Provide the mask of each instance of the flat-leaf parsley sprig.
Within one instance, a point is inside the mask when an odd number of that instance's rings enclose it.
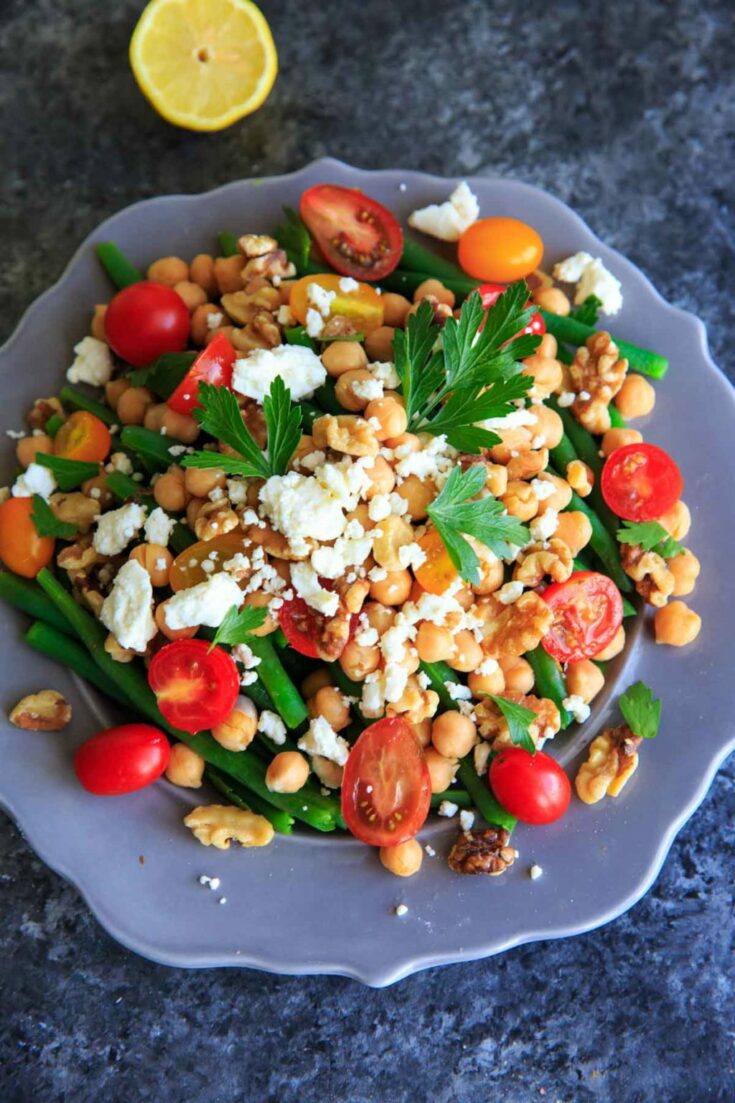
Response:
[[[40,494],[34,494],[32,500],[33,506],[31,517],[37,532],[40,537],[48,536],[68,540],[75,536],[78,530],[76,525],[58,520],[55,516],[48,502]]]
[[[638,681],[630,686],[618,699],[618,706],[628,726],[633,734],[645,739],[653,738],[657,735],[660,723],[662,708],[662,700],[654,698],[652,691],[644,682]]]
[[[639,522],[623,521],[624,528],[617,530],[617,538],[620,543],[639,546],[645,551],[652,550],[664,558],[671,558],[684,553],[685,548],[669,534],[658,521]]]
[[[261,627],[265,623],[268,613],[267,609],[247,606],[238,611],[237,606],[233,605],[228,611],[224,619],[218,628],[210,646],[210,651],[217,645],[223,644],[231,646],[246,643],[254,631]]]
[[[428,514],[444,544],[452,562],[464,580],[477,584],[480,580],[480,560],[465,536],[473,537],[486,546],[501,559],[512,555],[512,545],[523,546],[531,540],[528,529],[512,515],[507,514],[502,504],[490,496],[474,500],[486,484],[487,473],[483,464],[477,464],[464,471],[459,467],[454,468],[439,495],[428,508]]]
[[[521,747],[532,754],[536,754],[536,747],[529,730],[531,725],[536,719],[536,714],[533,710],[501,696],[491,694],[490,697],[499,709],[507,723],[510,737],[513,744]]]

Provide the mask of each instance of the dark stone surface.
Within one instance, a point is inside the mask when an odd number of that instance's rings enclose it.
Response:
[[[0,336],[8,335],[26,305],[58,275],[77,244],[104,216],[139,198],[169,191],[197,191],[239,177],[288,171],[330,153],[366,167],[405,166],[452,174],[498,172],[544,186],[575,207],[599,234],[646,270],[665,297],[706,319],[715,358],[732,372],[732,159],[734,128],[732,0],[590,3],[379,2],[262,3],[278,42],[282,71],[270,100],[254,117],[217,136],[197,136],[174,130],[154,115],[138,93],[127,66],[127,44],[140,3],[85,0],[5,0],[1,6],[3,52],[0,91],[2,110]],[[699,813],[680,835],[654,888],[630,913],[604,929],[566,942],[524,947],[487,962],[430,971],[378,993],[337,978],[280,979],[243,971],[185,972],[154,966],[122,950],[98,927],[73,889],[42,867],[7,819],[0,826],[0,859],[3,924],[0,936],[1,1034],[0,1098],[8,1103],[68,1101],[333,1101],[397,1103],[501,1100],[722,1101],[735,1098],[732,843],[735,791],[733,764],[721,771]]]

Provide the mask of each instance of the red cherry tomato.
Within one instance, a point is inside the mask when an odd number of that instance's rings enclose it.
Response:
[[[489,782],[495,796],[504,808],[522,822],[538,825],[554,822],[564,814],[570,802],[571,790],[569,779],[564,771],[552,757],[541,751],[532,754],[521,747],[510,747],[502,749],[492,761],[489,772]]]
[[[403,247],[403,235],[400,225],[392,213],[379,203],[357,190],[328,184],[321,184],[310,188],[302,194],[299,208],[301,217],[314,238],[319,249],[326,260],[337,272],[361,280],[379,280],[391,273],[398,265]]]
[[[582,571],[573,573],[567,581],[550,585],[542,595],[554,614],[552,626],[541,642],[545,650],[560,662],[569,662],[594,657],[612,641],[622,623],[623,615],[622,598],[616,586],[608,577],[594,571]]]
[[[492,306],[506,289],[505,285],[494,283],[483,283],[477,289],[481,296],[483,307],[487,310]],[[522,334],[543,336],[546,331],[545,321],[539,312],[535,312],[529,323],[516,337]],[[480,332],[484,326],[484,320],[479,327]]]
[[[431,791],[430,777],[419,742],[402,716],[378,721],[364,730],[352,749],[344,769],[341,801],[342,813],[348,828],[355,837],[372,846],[395,846],[415,836],[425,821],[430,807]]]
[[[0,560],[11,571],[26,578],[34,578],[42,568],[47,566],[53,558],[55,543],[54,538],[39,536],[31,516],[34,510],[33,499],[29,497],[11,497],[0,505]]]
[[[135,791],[149,785],[159,777],[167,767],[170,753],[170,746],[164,734],[155,727],[140,723],[133,723],[104,730],[84,742],[78,749],[74,758],[74,768],[80,782],[85,789],[97,795],[118,795]]]
[[[291,647],[301,654],[311,658],[322,658],[317,641],[322,638],[324,626],[328,618],[311,607],[301,598],[297,596],[292,599],[284,602],[278,611],[279,624]],[[351,617],[348,639],[351,639],[357,629],[358,616]],[[329,580],[321,579],[321,585],[326,589],[332,589]]]
[[[204,382],[219,386],[230,387],[233,368],[236,357],[236,350],[223,334],[217,334],[207,346],[195,359],[185,377],[167,400],[167,405],[174,411],[189,415],[197,403],[199,383]]]
[[[601,476],[600,488],[605,502],[616,515],[626,520],[641,522],[656,519],[673,507],[680,498],[683,490],[683,478],[675,461],[662,449],[652,444],[634,443],[615,449],[606,460]]]
[[[149,683],[157,698],[159,708],[170,725],[194,734],[223,722],[233,710],[240,689],[239,676],[235,662],[228,653],[218,646],[209,651],[210,644],[203,640],[190,639],[175,641],[164,646],[153,657],[148,672]]]
[[[104,318],[105,333],[110,346],[123,360],[137,367],[146,365],[163,353],[180,351],[185,348],[189,338],[190,320],[188,310],[181,297],[170,287],[151,281],[141,281],[119,291],[110,302]]]

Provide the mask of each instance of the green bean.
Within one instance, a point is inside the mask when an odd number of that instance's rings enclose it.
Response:
[[[479,282],[463,275],[455,277],[435,277],[431,272],[423,271],[406,271],[397,269],[386,277],[378,281],[381,289],[402,294],[410,299],[418,286],[429,279],[440,278],[443,285],[454,292],[458,299],[463,299],[479,286]]]
[[[273,807],[243,786],[239,785],[213,767],[207,766],[205,770],[205,779],[227,798],[234,805],[245,810],[252,811],[262,815],[271,822],[276,831],[282,834],[288,835],[292,834],[294,820],[289,814]]]
[[[599,454],[599,445],[595,439],[576,419],[568,408],[559,407],[556,399],[552,398],[549,402],[550,407],[558,413],[562,420],[567,441],[564,446],[567,450],[570,445],[578,457],[590,467],[594,477],[593,487],[589,497],[589,504],[595,511],[607,530],[615,537],[620,522],[604,501],[600,488],[600,477],[604,464],[603,459]],[[566,467],[559,469],[564,473]]]
[[[249,685],[243,687],[243,691],[244,695],[251,699],[259,712],[266,711],[275,711],[273,703],[265,688],[259,679]]]
[[[592,535],[589,545],[600,561],[605,571],[622,592],[630,592],[633,588],[633,584],[623,570],[620,561],[619,546],[593,509],[581,498],[573,491],[570,503],[570,509],[582,512],[588,517],[592,528]]]
[[[621,355],[627,359],[631,368],[640,373],[657,379],[664,378],[668,369],[668,359],[658,354],[613,337]],[[541,309],[540,312],[545,322],[547,331],[551,333],[560,341],[578,347],[584,345],[587,339],[600,331],[592,327],[587,326],[568,316],[560,316]]]
[[[37,620],[41,621],[61,632],[70,633],[70,627],[65,617],[59,613],[55,606],[35,582],[21,577],[5,570],[0,570],[0,599],[13,607]]]
[[[237,255],[239,251],[237,236],[229,230],[224,230],[219,232],[217,237],[219,250],[221,256],[226,257]]]
[[[182,443],[174,439],[140,426],[128,425],[123,428],[121,435],[121,440],[124,446],[152,463],[160,470],[165,470],[174,463],[174,458],[170,451],[170,447],[181,447]]]
[[[284,335],[286,339],[286,343],[309,348],[316,353],[317,347],[316,343],[308,334],[305,328],[300,325],[285,328]]]
[[[60,392],[59,397],[63,405],[74,410],[83,410],[92,414],[109,427],[116,424],[116,416],[114,411],[70,386],[64,386]]]
[[[552,463],[557,470],[565,474],[569,464],[579,458],[568,436],[565,433],[558,445],[549,450],[549,456]]]
[[[315,392],[314,399],[323,410],[328,413],[337,416],[345,413],[344,409],[336,398],[335,385],[335,380],[329,377],[324,384],[319,387]]]
[[[103,674],[86,649],[48,624],[36,620],[25,634],[25,640],[33,649],[61,664],[69,667],[79,676],[93,685],[105,695],[130,710],[136,711],[136,706]]]
[[[309,401],[301,400],[300,405],[302,416],[302,431],[307,434],[311,433],[314,421],[323,416],[324,411],[315,404]]]
[[[195,535],[185,524],[177,521],[169,539],[169,544],[172,550],[178,555],[198,541]]]
[[[106,475],[105,483],[107,488],[112,494],[123,502],[132,498],[136,498],[145,493],[150,493],[147,489],[143,487],[142,483],[123,473],[118,471],[113,471]]]
[[[436,810],[445,801],[451,802],[464,809],[470,808],[472,804],[472,799],[467,791],[459,788],[455,789],[451,789],[431,795],[431,809]]]
[[[552,700],[559,709],[561,722],[561,730],[565,729],[571,722],[572,717],[563,705],[563,701],[568,695],[565,679],[557,662],[546,651],[540,643],[534,651],[526,653],[525,657],[533,670],[535,683],[535,688],[538,692],[538,696]]]
[[[434,278],[443,282],[446,279],[457,279],[468,280],[476,286],[479,282],[470,279],[458,265],[440,256],[434,251],[429,249],[410,238],[404,236],[403,249],[399,265],[399,269],[427,274],[429,278]]]
[[[99,475],[100,471],[99,463],[94,463],[70,459],[50,454],[38,453],[34,460],[51,471],[61,492],[67,492],[79,487],[82,483]]]
[[[118,289],[122,289],[132,284],[142,281],[145,276],[135,267],[113,241],[98,243],[95,247],[95,251],[98,258],[112,282]]]
[[[53,438],[64,423],[64,418],[58,414],[53,414],[46,423],[45,428],[46,434]]]
[[[614,403],[610,403],[608,407],[610,417],[611,427],[616,428],[627,428],[627,423],[617,408]]]
[[[557,349],[556,358],[563,364],[568,366],[572,364],[574,360],[574,354],[565,346],[559,343]]]
[[[308,719],[308,711],[301,696],[286,672],[273,646],[267,638],[254,636],[249,639],[248,644],[254,654],[261,659],[257,669],[258,677],[270,696],[276,709],[289,729],[295,729]]]

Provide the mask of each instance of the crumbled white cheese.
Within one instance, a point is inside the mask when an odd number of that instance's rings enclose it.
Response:
[[[438,810],[438,814],[444,817],[451,818],[455,816],[459,809],[459,806],[454,802],[447,800],[443,800],[440,804]]]
[[[307,285],[307,300],[325,319],[329,316],[331,309],[331,305],[336,296],[336,292],[328,290],[315,282],[312,282]]]
[[[444,685],[449,695],[453,701],[468,700],[472,699],[472,693],[468,687],[460,683],[446,681]]]
[[[6,429],[5,434],[9,439],[14,440],[20,440],[26,437],[27,434],[25,430],[18,430]]]
[[[446,201],[440,204],[432,204],[416,210],[409,215],[408,222],[415,229],[445,241],[457,241],[465,230],[479,217],[479,203],[466,182],[462,182],[454,190]]]
[[[401,903],[396,906],[394,910],[394,914],[398,917],[403,917],[408,913],[408,909],[407,905]]]
[[[600,300],[602,313],[613,315],[620,311],[623,302],[621,283],[604,265],[600,258],[593,258],[589,253],[580,252],[555,265],[553,272],[555,278],[563,282],[576,284],[574,304],[582,304],[587,297],[594,295]]]
[[[563,391],[558,396],[557,401],[558,407],[565,408],[572,406],[575,400],[575,393],[570,391]]]
[[[317,755],[326,758],[340,766],[344,766],[349,755],[349,745],[345,739],[337,734],[323,716],[318,716],[311,720],[308,731],[298,742],[299,749],[311,755]]]
[[[268,710],[264,710],[259,717],[257,730],[261,732],[272,740],[275,744],[280,745],[284,744],[286,739],[286,728],[284,723],[278,714]]]
[[[486,773],[488,766],[488,761],[492,750],[490,742],[482,741],[474,747],[473,756],[474,766],[477,774],[480,776]]]
[[[541,502],[552,496],[556,491],[556,486],[552,480],[536,478],[531,481],[530,485],[538,501]]]
[[[119,570],[110,593],[105,599],[100,610],[100,620],[115,638],[121,647],[139,652],[145,651],[148,643],[158,632],[151,610],[153,591],[150,576],[145,568],[135,560],[128,560]]]
[[[368,402],[382,398],[384,394],[383,384],[377,379],[373,378],[371,379],[360,379],[352,383],[351,390],[356,397],[366,402]]]
[[[370,569],[367,576],[370,582],[377,582],[384,581],[387,577],[388,573],[386,569],[380,566],[377,566]]]
[[[280,325],[284,327],[290,327],[294,325],[296,321],[295,317],[288,304],[284,304],[279,307],[277,314],[277,320]]]
[[[537,416],[531,409],[523,408],[519,408],[503,416],[488,418],[478,423],[483,428],[490,430],[498,430],[513,429],[533,426],[537,424]]]
[[[123,452],[116,452],[111,455],[108,463],[106,466],[106,471],[117,471],[126,475],[131,475],[133,471],[133,464],[129,457]]]
[[[477,674],[484,676],[490,675],[496,672],[499,668],[499,664],[497,660],[493,658],[485,658],[476,671]]]
[[[360,285],[358,281],[351,277],[344,277],[339,280],[338,287],[344,293],[349,293],[358,290]]]
[[[542,867],[534,863],[529,869],[529,877],[533,880],[539,879],[542,875],[543,871]]]
[[[325,541],[336,539],[344,530],[345,520],[341,502],[317,478],[302,475],[294,471],[289,471],[283,476],[271,476],[258,493],[266,514],[278,532],[282,533],[290,541],[303,541],[307,538],[319,539]]]
[[[324,383],[327,373],[319,357],[308,347],[285,344],[272,349],[255,349],[247,357],[236,360],[232,378],[232,386],[234,390],[261,403],[268,394],[272,383],[277,376],[281,378],[290,391],[292,401],[296,402],[311,396],[316,388]]]
[[[461,810],[459,817],[461,827],[463,831],[471,831],[475,821],[475,816],[474,812],[467,810]]]
[[[207,326],[210,331],[217,329],[222,323],[224,319],[223,313],[216,311],[212,311],[207,314],[206,321]]]
[[[174,629],[203,626],[218,628],[233,605],[239,608],[243,600],[243,593],[235,580],[225,572],[220,572],[203,582],[174,594],[165,605],[164,616],[167,627]]]
[[[113,556],[119,554],[138,533],[145,523],[146,517],[146,511],[144,507],[135,503],[130,503],[120,508],[103,514],[96,519],[96,530],[93,537],[93,546],[100,555]]]
[[[548,508],[541,514],[536,517],[530,522],[529,529],[530,533],[534,540],[542,542],[548,540],[556,532],[559,521],[558,512],[552,508]]]
[[[426,852],[427,856],[432,857],[432,858],[436,856],[436,851],[430,844],[426,844],[424,848],[425,852]]]
[[[11,489],[12,497],[31,497],[37,493],[47,501],[56,488],[56,481],[51,471],[46,467],[33,461],[17,479]]]
[[[589,718],[591,711],[590,706],[578,695],[571,695],[562,700],[562,705],[568,712],[572,714],[577,723],[583,723]]]
[[[96,386],[101,386],[110,381],[114,365],[110,349],[105,342],[91,336],[87,336],[74,346],[75,359],[71,367],[67,371],[66,376],[70,383],[85,383]]]
[[[210,877],[206,875],[201,875],[198,880],[201,886],[207,885],[211,891],[216,891],[220,886],[221,882],[219,877]]]
[[[318,338],[324,330],[324,320],[320,312],[311,307],[307,309],[305,324],[307,334],[312,338]]]
[[[168,543],[176,522],[166,514],[162,508],[156,506],[146,519],[144,526],[145,537],[148,542],[160,545],[166,547]]]
[[[320,584],[318,574],[309,563],[301,562],[294,562],[291,568],[291,577],[294,588],[300,597],[310,606],[326,616],[331,617],[335,616],[339,607],[339,597],[337,593],[324,589]]]
[[[518,581],[511,581],[500,588],[495,595],[500,603],[504,605],[509,605],[515,603],[520,597],[523,592],[523,583]]]
[[[351,536],[346,533],[337,539],[332,546],[324,545],[315,550],[312,554],[310,562],[316,573],[322,577],[333,580],[342,577],[350,567],[361,566],[372,552],[373,537],[372,533],[365,534],[360,525],[360,535]]]
[[[378,642],[379,637],[377,629],[370,625],[363,613],[360,619],[360,628],[355,635],[355,642],[359,645],[364,647],[373,646]]]
[[[426,562],[426,554],[418,542],[413,543],[401,546],[398,550],[398,557],[402,567],[416,569]]]
[[[399,461],[394,467],[399,483],[412,474],[421,479],[432,479],[440,490],[448,478],[455,464],[457,451],[449,446],[444,434],[422,440],[422,448],[417,451],[411,451],[401,457],[402,448],[395,450]]]
[[[300,466],[308,471],[314,472],[320,466],[324,464],[326,457],[326,453],[320,450],[316,450],[302,457],[297,461]]]
[[[394,389],[398,387],[400,383],[400,378],[393,362],[389,361],[375,361],[368,363],[367,369],[386,389]]]
[[[378,523],[391,515],[392,511],[389,495],[385,494],[376,494],[370,501],[368,507],[368,515],[371,520]]]

